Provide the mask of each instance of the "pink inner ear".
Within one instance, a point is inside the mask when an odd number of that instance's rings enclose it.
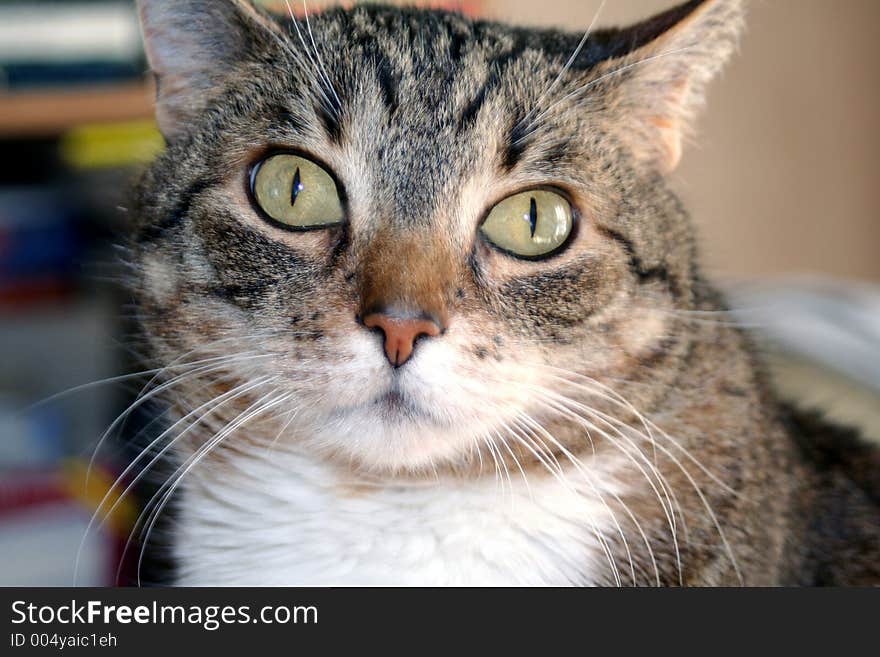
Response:
[[[656,168],[660,173],[669,173],[677,167],[682,156],[683,141],[702,102],[706,85],[718,72],[733,50],[742,22],[742,0],[704,0],[683,5],[673,12],[660,17],[665,29],[648,42],[627,54],[621,61],[633,71],[621,83],[619,91],[627,114],[619,117],[621,139],[629,145],[637,159]]]
[[[684,79],[670,86],[667,94],[669,97],[666,104],[668,111],[661,114],[648,116],[646,120],[657,132],[659,165],[662,173],[669,173],[677,167],[681,159],[683,150],[683,106],[685,102],[688,86],[688,81]]]
[[[662,173],[669,173],[677,167],[681,159],[682,153],[682,139],[681,128],[679,119],[661,116],[648,117],[648,122],[656,128],[659,139],[658,149],[659,153],[659,165]]]

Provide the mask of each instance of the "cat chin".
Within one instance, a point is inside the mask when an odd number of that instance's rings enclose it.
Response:
[[[341,463],[353,462],[368,470],[386,472],[431,472],[434,466],[459,462],[473,453],[477,443],[474,428],[486,424],[485,406],[476,403],[474,394],[465,394],[461,378],[456,372],[457,352],[449,345],[423,344],[406,367],[395,370],[388,366],[381,345],[372,334],[357,334],[349,337],[338,349],[346,358],[323,367],[327,383],[316,396],[311,390],[291,390],[297,399],[296,426],[287,427],[293,442],[302,443],[317,454],[331,454]]]
[[[466,428],[436,415],[429,410],[407,401],[392,392],[370,403],[356,408],[336,411],[331,419],[317,422],[309,440],[319,449],[334,453],[371,471],[382,472],[431,472],[434,467],[460,461],[475,442]]]

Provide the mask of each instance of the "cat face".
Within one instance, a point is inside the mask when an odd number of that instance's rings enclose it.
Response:
[[[287,420],[277,438],[371,470],[415,472],[472,465],[494,450],[525,451],[496,441],[510,432],[558,441],[561,447],[582,449],[584,439],[571,404],[602,405],[601,394],[625,382],[645,398],[657,397],[687,356],[687,337],[674,329],[674,310],[693,307],[695,271],[690,224],[662,178],[677,163],[682,132],[705,83],[730,49],[738,19],[738,3],[727,0],[692,2],[626,31],[603,31],[584,36],[522,30],[448,14],[369,6],[292,21],[269,16],[242,2],[143,0],[140,4],[150,60],[159,82],[158,120],[170,144],[140,185],[135,253],[144,326],[158,359],[216,362],[210,382],[189,380],[187,395],[202,404],[221,391],[242,390],[238,411]]]

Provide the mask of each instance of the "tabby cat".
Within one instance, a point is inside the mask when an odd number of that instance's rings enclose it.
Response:
[[[169,422],[145,453],[173,457],[173,470],[142,523],[148,535],[171,498],[178,511],[172,529],[176,585],[774,585],[880,583],[879,455],[855,437],[783,407],[768,387],[747,336],[724,319],[725,303],[700,274],[692,224],[667,182],[708,83],[734,49],[744,16],[740,0],[693,0],[629,28],[578,33],[518,28],[443,11],[363,5],[316,14],[271,14],[243,0],[138,0],[148,56],[158,84],[157,120],[169,146],[138,184],[132,286],[154,365],[163,372]]]

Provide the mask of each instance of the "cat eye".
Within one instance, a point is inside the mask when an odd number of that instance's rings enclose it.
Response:
[[[276,154],[262,161],[254,170],[251,180],[252,195],[263,212],[271,219],[286,226],[301,229],[314,229],[327,227],[343,223],[344,213],[339,192],[332,176],[319,165],[303,157],[291,154]]]
[[[497,204],[490,212],[480,229],[485,238],[501,250],[518,257],[528,259],[539,259],[551,255],[565,245],[573,229],[573,211],[570,202],[560,194],[547,190],[534,190],[513,195]]]

